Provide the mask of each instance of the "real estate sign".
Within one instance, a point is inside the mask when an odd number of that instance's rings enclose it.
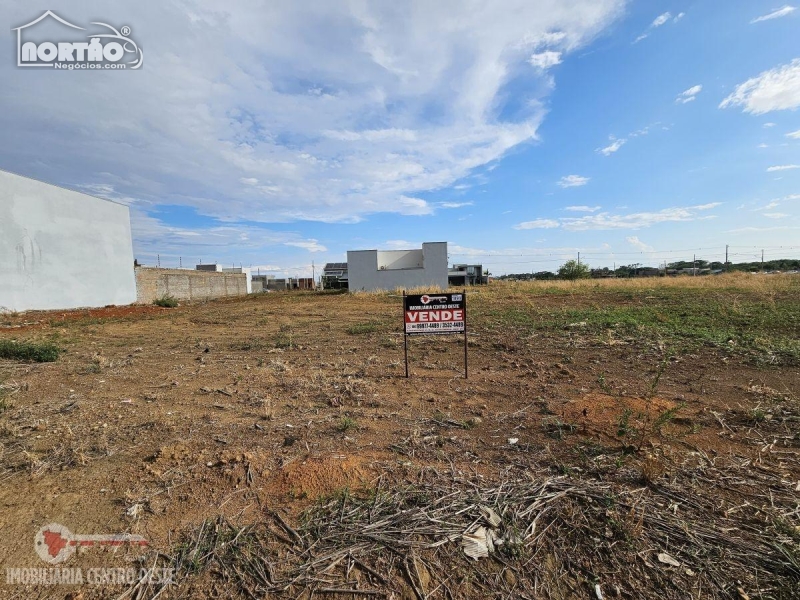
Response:
[[[466,302],[464,293],[456,294],[441,294],[405,295],[404,300],[404,313],[405,333],[408,335],[464,333],[466,318]]]

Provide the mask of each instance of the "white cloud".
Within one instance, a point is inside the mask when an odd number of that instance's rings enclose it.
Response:
[[[560,64],[561,62],[562,53],[554,51],[544,51],[544,52],[533,54],[528,61],[532,66],[542,70],[546,70],[551,67]]]
[[[681,12],[673,18],[670,12],[666,12],[657,16],[649,26],[648,29],[636,38],[633,43],[635,44],[645,39],[650,35],[649,31],[660,27],[666,24],[672,19],[672,23],[676,23],[682,19],[685,15],[685,13]]]
[[[559,221],[551,219],[536,219],[531,221],[523,222],[513,226],[514,229],[521,230],[558,228],[560,225]]]
[[[722,101],[719,107],[724,108],[731,106],[743,106],[744,112],[758,115],[777,110],[793,110],[800,107],[800,59],[795,59],[790,63],[763,72],[756,77],[750,79],[736,87],[735,91]]]
[[[796,7],[786,5],[781,8],[777,9],[770,13],[753,19],[750,23],[755,24],[756,23],[788,16],[796,10]]]
[[[609,137],[610,145],[596,149],[597,152],[602,154],[605,156],[609,156],[617,151],[630,140],[649,134],[652,128],[660,124],[658,121],[645,126],[637,130],[630,132],[626,137],[618,138],[612,134]],[[668,126],[662,129],[667,130]]]
[[[713,219],[715,215],[702,216],[697,213],[721,206],[721,202],[715,202],[694,206],[669,208],[653,212],[645,212],[617,215],[606,212],[578,217],[565,217],[557,219],[539,219],[518,224],[514,229],[554,228],[559,227],[565,230],[572,231],[629,229],[635,230],[650,227],[659,223],[691,221]]]
[[[617,151],[628,141],[623,138],[619,139],[611,138],[611,142],[608,146],[601,148],[597,149],[597,151],[605,156],[609,156]]]
[[[671,17],[670,12],[665,12],[657,17],[652,23],[650,27],[656,28],[661,26],[665,24]]]
[[[789,216],[791,216],[785,213],[763,213],[763,216],[773,219],[779,219],[784,218]]]
[[[140,71],[110,81],[109,77],[36,77],[5,62],[0,68],[5,88],[20,92],[0,95],[0,131],[21,143],[0,148],[0,162],[5,168],[62,185],[74,180],[110,185],[143,206],[180,205],[226,223],[314,221],[352,223],[378,212],[425,216],[437,208],[419,198],[426,192],[445,188],[492,164],[518,145],[535,140],[552,86],[534,84],[551,76],[525,69],[532,55],[560,54],[559,60],[584,47],[624,13],[626,0],[500,1],[454,14],[452,4],[425,2],[410,10],[398,10],[390,3],[348,2],[314,4],[313,11],[301,3],[265,3],[255,0],[221,4],[212,0],[164,0],[156,15],[142,3],[133,3],[124,13],[151,58]],[[535,91],[511,117],[505,107],[516,100],[504,92],[521,80]],[[30,6],[12,2],[4,12],[4,23],[19,24],[31,19]],[[78,3],[69,15],[71,22],[86,23],[101,17],[91,5]],[[7,45],[12,42],[11,24],[0,33]],[[58,127],[44,126],[42,114]],[[119,109],[119,98],[126,98],[125,111]]]
[[[714,202],[705,204],[700,205],[696,205],[688,208],[690,208],[696,210],[709,210],[717,207],[722,205],[722,202]]]
[[[790,164],[789,165],[785,165],[771,166],[767,168],[767,172],[777,172],[796,169],[800,168],[800,165]]]
[[[446,209],[452,209],[464,207],[468,206],[472,206],[474,203],[470,201],[466,202],[440,202],[439,206]]]
[[[565,188],[578,187],[586,185],[590,180],[590,178],[578,175],[570,175],[562,177],[557,183],[560,187]]]
[[[800,130],[799,130],[785,134],[785,136],[791,139],[796,139],[800,140]]]
[[[631,237],[626,237],[626,241],[639,250],[644,251],[652,251],[653,247],[643,242],[636,236],[629,236]]]
[[[772,122],[767,122],[763,124],[764,129],[765,128],[771,128],[776,126],[776,123]]]
[[[326,247],[318,243],[317,239],[307,239],[309,240],[297,241],[285,242],[284,244],[288,246],[292,246],[302,248],[307,250],[312,253],[317,252],[323,252],[328,251]]]
[[[574,212],[583,212],[592,213],[596,212],[602,208],[601,206],[595,206],[593,207],[582,205],[578,206],[570,206],[564,207],[564,210]]]
[[[681,103],[687,103],[693,101],[696,97],[702,90],[703,86],[698,84],[684,91],[676,98],[676,102]]]

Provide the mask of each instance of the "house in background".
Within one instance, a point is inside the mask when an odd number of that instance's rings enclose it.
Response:
[[[334,263],[328,263],[323,267],[322,284],[323,289],[348,289],[348,264],[345,262],[338,262]]]
[[[481,264],[475,264],[471,265],[465,264],[454,264],[448,273],[449,284],[455,286],[463,286],[482,285],[488,283],[488,275],[485,275]]]
[[[447,242],[429,242],[423,244],[421,249],[402,250],[364,250],[347,252],[347,266],[348,288],[351,292],[402,289],[411,289],[419,287],[434,287],[445,290],[448,286],[448,265]]]

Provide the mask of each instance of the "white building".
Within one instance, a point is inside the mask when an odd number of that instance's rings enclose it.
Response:
[[[446,242],[430,242],[423,244],[421,249],[405,250],[368,250],[347,252],[347,268],[350,292],[363,291],[409,289],[425,286],[436,287],[446,289],[448,285],[448,259]]]
[[[39,309],[62,309],[130,304],[137,301],[129,210],[127,206],[55,186],[0,170],[0,309],[19,311]]]

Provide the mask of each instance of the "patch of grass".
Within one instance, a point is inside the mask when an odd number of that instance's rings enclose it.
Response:
[[[274,347],[273,344],[269,343],[267,340],[258,338],[250,338],[250,339],[232,342],[229,347],[234,350],[251,351],[259,351]]]
[[[346,332],[352,335],[358,335],[371,333],[376,332],[380,328],[380,324],[376,322],[365,322],[363,323],[358,323],[347,327]]]
[[[356,430],[360,428],[356,420],[350,417],[344,416],[342,418],[337,426],[337,429],[342,432],[346,432],[352,430]]]
[[[273,344],[275,348],[287,349],[296,346],[293,340],[292,333],[279,333],[275,338]]]
[[[175,297],[171,295],[165,294],[160,297],[155,299],[153,302],[154,305],[167,308],[174,308],[178,306],[178,301]]]
[[[30,362],[53,362],[57,360],[63,350],[54,344],[46,342],[18,342],[11,340],[0,340],[0,358]]]

